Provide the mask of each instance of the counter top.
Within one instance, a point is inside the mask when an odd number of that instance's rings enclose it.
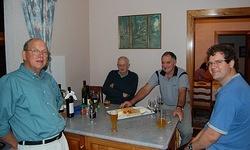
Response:
[[[118,120],[118,132],[114,133],[111,132],[111,124],[109,116],[105,111],[119,108],[115,105],[111,105],[109,108],[105,108],[102,104],[98,109],[97,116],[92,122],[87,115],[76,115],[72,118],[66,118],[66,126],[65,131],[68,132],[88,136],[109,140],[126,143],[149,147],[153,148],[162,149],[167,149],[170,141],[175,130],[178,120],[176,117],[172,118],[170,123],[165,127],[167,128],[159,129],[156,124],[156,114],[141,116],[122,120]],[[167,111],[172,112],[172,109]]]

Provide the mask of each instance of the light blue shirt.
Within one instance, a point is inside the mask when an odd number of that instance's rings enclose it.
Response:
[[[160,74],[161,70],[158,70],[158,72],[159,78],[155,72],[148,81],[148,84],[153,87],[160,85],[160,89],[161,97],[163,100],[167,105],[176,106],[178,101],[179,89],[183,87],[188,89],[189,87],[188,77],[187,74],[182,74],[185,72],[182,68],[176,67],[175,68],[174,73],[172,77],[169,79],[168,79],[164,76]],[[187,92],[186,97],[186,101],[189,101],[189,96]]]
[[[23,64],[21,64],[19,69],[0,78],[0,137],[5,136],[11,129],[18,142],[19,141],[36,141],[45,139],[61,132],[65,127],[65,122],[62,116],[57,112],[62,104],[62,99],[59,88],[56,82],[51,75],[44,71],[41,71],[40,76],[37,75],[33,72],[25,68]]]
[[[249,150],[250,146],[250,115],[250,87],[242,77],[238,73],[226,84],[222,87],[220,89],[216,96],[216,102],[212,113],[209,121],[207,125],[218,133],[222,134],[220,138],[207,149],[212,150],[222,149],[229,150]]]

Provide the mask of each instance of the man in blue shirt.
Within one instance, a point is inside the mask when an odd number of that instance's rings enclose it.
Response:
[[[120,107],[127,107],[133,105],[144,98],[158,85],[160,86],[161,97],[165,104],[169,106],[175,107],[174,115],[178,116],[180,121],[177,126],[177,127],[180,132],[181,138],[182,138],[181,142],[181,146],[185,145],[191,140],[193,131],[191,121],[191,113],[189,104],[185,102],[190,100],[187,91],[189,87],[188,77],[186,72],[181,68],[176,66],[176,55],[172,52],[167,51],[162,55],[161,60],[162,66],[162,70],[158,70],[153,74],[149,80],[137,93],[134,98],[123,103]]]
[[[215,150],[219,149],[228,150],[249,150],[250,146],[250,87],[240,74],[236,72],[235,66],[236,64],[236,57],[235,52],[233,47],[229,45],[219,44],[213,46],[209,48],[207,53],[209,61],[208,62],[209,71],[215,80],[219,81],[222,86],[219,90],[216,96],[216,102],[212,113],[209,121],[205,127],[191,142],[186,149],[204,149]]]
[[[62,99],[59,88],[53,77],[44,70],[48,63],[49,52],[45,43],[42,39],[34,38],[27,41],[24,45],[22,56],[24,62],[20,65],[19,69],[4,76],[0,80],[0,138],[11,145],[13,149],[42,149],[61,150],[68,149],[68,144],[62,132],[65,127],[65,122],[62,116],[57,112],[62,104]]]
[[[103,92],[106,96],[106,100],[108,100],[113,104],[120,104],[127,100],[131,99],[133,98],[135,93],[136,93],[138,82],[138,78],[137,74],[129,70],[129,60],[127,57],[123,56],[122,56],[118,58],[117,63],[118,70],[114,70],[110,71],[107,77],[103,86]]]

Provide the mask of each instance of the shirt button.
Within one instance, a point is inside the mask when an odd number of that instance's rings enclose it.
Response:
[[[46,104],[50,105],[49,104],[48,101]]]
[[[55,113],[53,113],[51,114],[55,116]]]
[[[44,95],[46,92],[47,91],[43,91]]]

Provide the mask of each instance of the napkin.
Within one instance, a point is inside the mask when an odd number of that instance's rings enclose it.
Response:
[[[68,90],[66,93],[65,99],[68,99],[71,95],[75,101],[76,99],[77,101],[77,98],[74,91],[71,90],[70,94]]]

